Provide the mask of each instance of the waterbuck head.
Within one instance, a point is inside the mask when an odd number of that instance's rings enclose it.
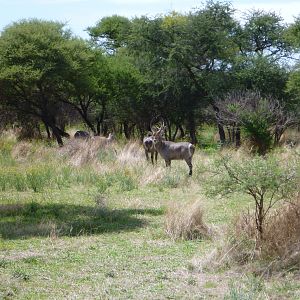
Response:
[[[160,126],[158,124],[156,127],[152,127],[152,134],[153,138],[154,146],[159,144],[166,139],[164,138],[166,127],[163,122]]]

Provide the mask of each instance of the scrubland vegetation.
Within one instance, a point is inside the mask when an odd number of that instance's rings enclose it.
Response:
[[[235,20],[232,4],[225,2],[209,1],[185,14],[174,12],[153,17],[143,16],[130,19],[117,15],[105,17],[87,29],[89,40],[78,38],[61,22],[34,19],[21,20],[4,27],[0,38],[0,298],[11,299],[299,299],[300,207],[299,191],[300,161],[300,90],[299,85],[300,17],[288,24],[276,13],[257,10],[247,11],[243,21]],[[172,161],[172,168],[166,168],[162,158],[156,166],[147,162],[141,143],[149,130],[157,151],[171,141],[185,141],[190,150],[195,148],[192,176],[188,176],[188,167],[184,161]],[[164,158],[170,164],[170,145]],[[173,145],[174,157],[184,157],[174,153],[180,148]],[[104,138],[112,132],[117,140]],[[189,162],[192,150],[184,158]]]
[[[276,298],[297,299],[300,295],[299,276],[300,214],[299,189],[299,148],[278,148],[268,155],[267,159],[250,154],[246,147],[238,150],[227,148],[220,150],[216,148],[197,149],[194,158],[194,177],[187,176],[187,167],[184,161],[174,162],[171,169],[166,168],[160,157],[157,167],[147,163],[140,143],[135,141],[118,141],[111,145],[104,145],[94,140],[68,140],[62,148],[44,141],[17,141],[13,131],[6,131],[1,135],[0,220],[1,247],[0,258],[0,292],[3,299],[56,299],[60,298],[141,299],[157,298],[186,299],[212,298],[227,299],[257,299]],[[247,195],[247,188],[265,189],[265,206],[269,205],[270,197],[279,199],[266,215],[263,224],[263,239],[259,237],[254,215],[256,205],[252,195]],[[236,176],[243,178],[243,183],[230,182],[230,173],[215,171],[222,166],[220,156],[233,168]],[[213,136],[207,127],[202,137],[213,142]],[[268,176],[264,172],[270,172],[272,182],[260,180],[261,176]],[[287,176],[293,183],[287,187],[284,180]]]

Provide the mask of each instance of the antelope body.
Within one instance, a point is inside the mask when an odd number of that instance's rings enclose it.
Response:
[[[154,164],[154,160],[155,158],[155,163],[157,163],[157,159],[158,153],[155,148],[154,146],[154,142],[153,138],[152,133],[149,133],[148,136],[144,137],[143,141],[143,145],[145,152],[145,156],[146,154],[147,161],[149,161],[149,152],[151,155],[151,160],[152,164]]]
[[[192,158],[195,150],[195,146],[192,144],[188,142],[177,142],[165,141],[163,138],[163,130],[162,128],[157,131],[153,133],[154,138],[154,142],[155,148],[161,156],[165,161],[166,163],[166,167],[171,166],[171,160],[185,160],[187,164],[189,167],[189,174],[191,177],[192,173]]]
[[[75,135],[74,133],[74,138],[79,139],[77,138],[82,138],[86,139],[90,137],[90,134],[88,132],[79,130],[80,131],[76,131]]]
[[[104,144],[110,144],[114,142],[115,141],[115,137],[114,134],[110,133],[109,133],[108,137],[100,136],[95,136],[91,138],[94,140],[99,141]]]

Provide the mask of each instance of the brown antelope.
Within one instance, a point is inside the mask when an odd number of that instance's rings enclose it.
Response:
[[[167,167],[171,165],[171,160],[185,160],[189,168],[189,175],[192,176],[192,158],[195,150],[195,146],[188,142],[177,142],[165,141],[163,137],[165,128],[164,124],[157,131],[153,131],[153,135],[154,139],[153,138],[155,148],[161,156],[165,161]]]
[[[115,138],[114,134],[110,133],[109,133],[108,137],[102,136],[93,136],[92,139],[93,140],[99,141],[104,144],[110,144],[114,142],[115,140]]]
[[[143,145],[145,152],[145,156],[146,154],[147,161],[149,161],[149,152],[151,155],[151,161],[154,166],[154,160],[155,158],[155,163],[157,163],[157,159],[158,153],[155,149],[154,145],[153,136],[151,132],[149,132],[147,136],[143,138]]]

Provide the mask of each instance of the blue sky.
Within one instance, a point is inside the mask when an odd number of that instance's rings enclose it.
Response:
[[[201,6],[204,1],[188,0],[0,0],[0,32],[6,26],[21,19],[28,18],[37,18],[41,19],[68,22],[68,26],[75,34],[85,38],[89,37],[84,30],[89,26],[95,25],[98,20],[105,16],[109,16],[115,14],[131,18],[131,17],[144,15],[153,16],[160,14],[166,14],[173,10],[184,13]],[[236,16],[241,17],[242,13],[254,8],[269,11],[274,11],[280,14],[287,23],[293,22],[295,16],[300,16],[300,0],[251,0],[232,0],[233,7],[237,10]]]

